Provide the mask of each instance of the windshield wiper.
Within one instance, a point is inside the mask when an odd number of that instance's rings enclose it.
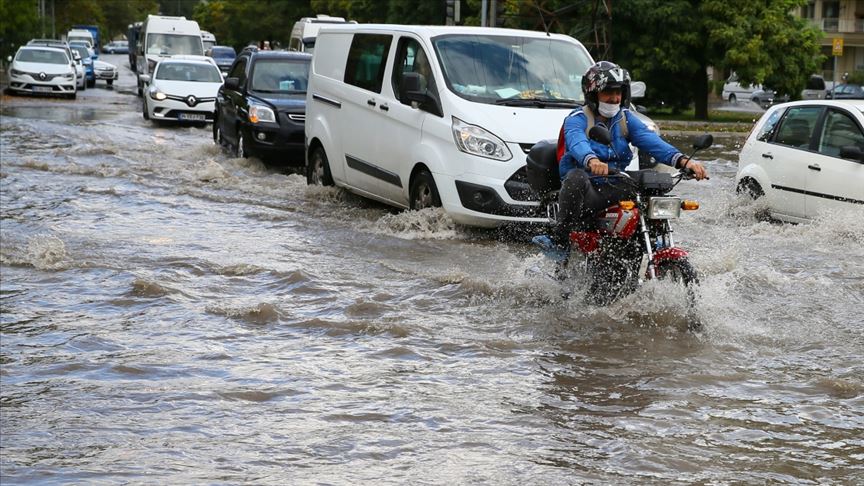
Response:
[[[495,101],[495,105],[516,106],[534,106],[543,108],[544,107],[568,107],[572,108],[581,104],[577,101],[572,99],[546,98],[516,98],[500,99]]]

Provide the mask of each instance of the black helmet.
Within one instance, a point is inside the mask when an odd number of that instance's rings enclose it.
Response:
[[[630,105],[630,83],[631,79],[628,71],[613,63],[608,61],[600,61],[589,67],[582,79],[582,89],[586,103],[594,113],[598,113],[598,93],[606,89],[621,89],[622,95],[621,102],[621,106],[626,107]]]

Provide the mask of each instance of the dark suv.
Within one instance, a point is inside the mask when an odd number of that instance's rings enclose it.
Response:
[[[213,130],[214,140],[218,145],[231,145],[238,157],[256,156],[286,165],[304,166],[304,132],[306,91],[311,55],[303,53],[280,51],[259,50],[255,48],[246,48],[237,57],[216,97]]]

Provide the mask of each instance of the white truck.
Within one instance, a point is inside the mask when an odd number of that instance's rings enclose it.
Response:
[[[154,68],[160,60],[175,55],[194,55],[203,56],[204,52],[201,29],[196,21],[188,20],[184,17],[148,15],[141,28],[139,35],[140,41],[137,46],[136,67],[138,74],[138,95],[142,96],[146,88],[144,80],[150,77]]]

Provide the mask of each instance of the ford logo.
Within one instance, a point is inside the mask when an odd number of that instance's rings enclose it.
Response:
[[[198,101],[194,95],[190,95],[185,100],[188,106],[192,107],[196,105]]]

